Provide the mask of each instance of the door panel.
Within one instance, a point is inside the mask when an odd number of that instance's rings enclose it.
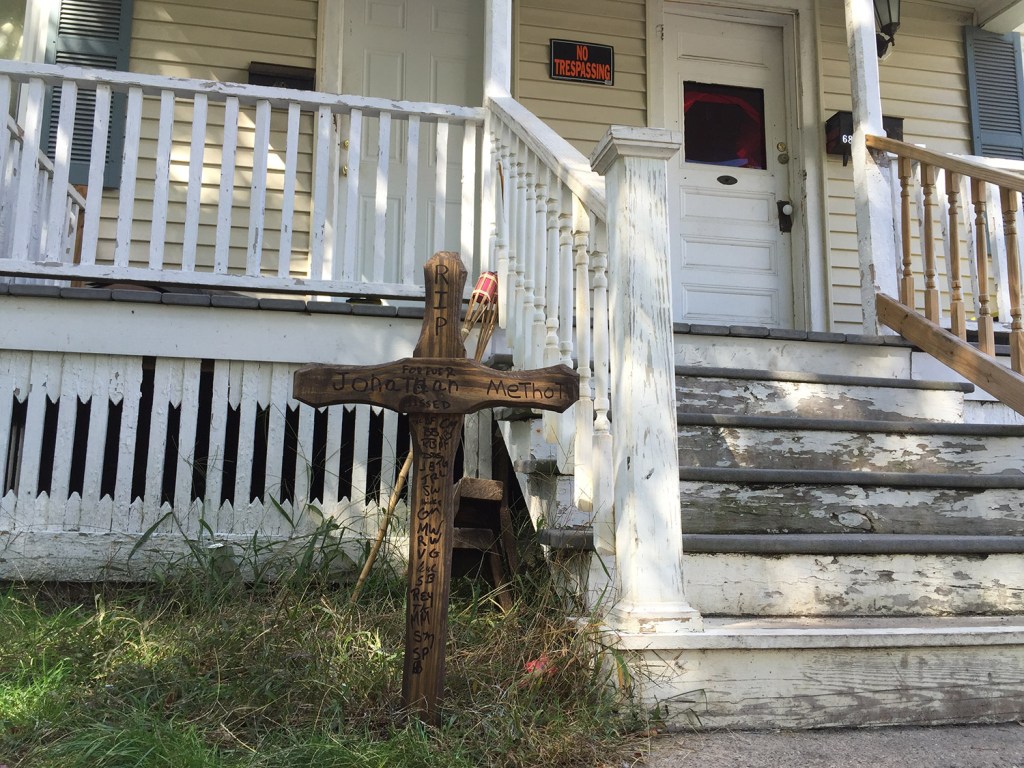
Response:
[[[345,31],[342,56],[342,88],[345,93],[410,101],[475,106],[482,105],[483,5],[475,0],[345,0]],[[407,126],[404,121],[391,122],[388,212],[385,236],[386,279],[398,279],[406,229],[405,191],[408,175],[406,152]],[[360,231],[358,237],[358,268],[364,280],[372,277],[376,173],[378,152],[378,118],[366,118],[363,125],[360,170]],[[420,154],[417,164],[416,252],[421,265],[434,251],[434,194],[437,170],[433,150],[436,140],[436,125],[424,123],[420,128]],[[443,249],[460,250],[462,128],[451,125],[448,144],[451,163],[447,171],[447,197]]]
[[[679,219],[673,222],[673,276],[676,319],[689,322],[732,323],[788,327],[794,322],[790,235],[779,230],[777,201],[789,200],[788,145],[785,84],[781,27],[739,21],[697,17],[668,12],[665,18],[666,62],[665,95],[669,126],[684,133],[684,147],[670,162],[669,190],[671,210],[679,211]]]

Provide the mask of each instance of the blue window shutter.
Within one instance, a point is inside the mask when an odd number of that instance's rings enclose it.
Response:
[[[47,63],[116,70],[128,70],[132,8],[131,0],[61,0],[51,20],[47,52]],[[91,147],[90,139],[95,111],[95,92],[83,87],[78,95],[72,147],[70,181],[74,184],[87,184]],[[104,176],[104,187],[118,186],[124,136],[125,93],[115,93],[112,100],[111,119]],[[48,102],[44,124],[47,128],[46,146],[49,156],[53,156],[60,101],[60,87],[55,87]]]
[[[972,27],[965,27],[965,46],[971,113],[974,154],[982,156],[1013,159],[1024,159],[1024,64],[1021,37],[1018,33],[996,34]]]

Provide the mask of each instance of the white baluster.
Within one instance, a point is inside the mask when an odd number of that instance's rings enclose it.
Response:
[[[189,166],[189,178],[186,199],[185,228],[184,232],[181,268],[183,272],[194,272],[196,265],[200,219],[202,184],[208,111],[208,98],[206,94],[196,94],[194,98],[193,109]]]
[[[282,218],[278,259],[278,277],[285,278],[289,276],[291,267],[292,240],[294,228],[294,198],[295,194],[298,156],[298,147],[301,111],[300,105],[294,102],[289,105],[286,144],[284,183],[283,185]]]
[[[522,176],[523,189],[522,226],[521,246],[517,282],[521,279],[522,288],[516,308],[519,318],[517,327],[516,350],[517,366],[531,369],[533,354],[529,343],[532,332],[533,310],[535,303],[534,289],[537,221],[536,200],[536,186],[534,180],[535,159],[532,154],[524,155],[524,172]]]
[[[498,278],[498,305],[499,323],[503,329],[508,327],[507,313],[508,309],[509,250],[508,231],[510,201],[508,193],[509,177],[509,156],[508,149],[502,141],[500,132],[494,133],[495,155],[499,164],[498,171],[493,175],[495,188],[494,199],[496,207],[495,222],[495,261]]]
[[[446,120],[439,120],[436,127],[435,159],[436,158],[434,226],[433,248],[434,252],[445,250],[446,235],[445,230],[447,199],[448,154],[448,143],[449,125]]]
[[[228,270],[231,233],[231,220],[234,191],[234,177],[237,147],[239,105],[237,97],[229,97],[225,100],[224,111],[224,135],[221,166],[221,172],[215,241],[214,270],[215,274],[226,274]]]
[[[70,166],[70,157],[75,115],[78,98],[78,88],[76,82],[64,81],[61,88],[61,99],[55,147],[53,181],[48,208],[49,219],[46,225],[47,239],[45,244],[46,260],[50,262],[63,262],[61,251],[63,244],[65,205],[69,187],[68,183]]]
[[[608,306],[607,249],[607,232],[605,223],[591,215],[591,245],[590,262],[592,270],[593,302],[594,425],[593,456],[593,520],[595,551],[607,570],[614,569],[615,539],[613,448],[609,421],[610,359],[610,332]]]
[[[479,128],[478,139],[481,145],[480,176],[480,220],[479,225],[480,241],[477,247],[480,258],[479,271],[497,271],[497,218],[495,178],[499,154],[493,140],[492,125],[494,121],[493,113],[488,110],[485,116],[484,124]]]
[[[547,262],[545,286],[545,327],[543,365],[548,366],[557,364],[560,360],[559,331],[561,316],[561,307],[563,274],[562,247],[562,234],[560,228],[561,201],[565,198],[564,189],[561,184],[556,183],[549,190],[547,201],[547,241],[546,254]],[[568,252],[568,234],[566,229],[566,252]]]
[[[575,466],[574,502],[581,511],[590,512],[593,518],[596,469],[594,454],[594,402],[592,364],[590,256],[589,251],[590,219],[586,210],[579,199],[573,196],[572,203],[572,234],[573,262],[575,270],[575,298],[576,370],[579,376],[580,398],[572,410],[575,418],[574,460]]]
[[[533,266],[534,284],[533,307],[528,309],[531,313],[528,346],[529,364],[532,369],[542,367],[544,355],[546,307],[546,288],[548,280],[548,252],[551,245],[548,234],[555,232],[550,225],[548,214],[548,193],[550,178],[549,172],[538,157],[536,163],[535,228],[534,233]]]
[[[32,236],[38,229],[33,222],[37,185],[37,160],[40,149],[44,88],[42,80],[33,78],[29,82],[25,107],[24,132],[21,144],[20,171],[18,176],[11,257],[18,260],[27,260],[31,249]]]
[[[149,268],[153,270],[162,270],[164,262],[164,252],[168,214],[171,148],[174,123],[174,113],[175,99],[172,91],[162,91],[161,95],[158,134],[157,152],[155,160],[156,168],[152,214],[149,257]]]
[[[363,116],[361,110],[353,109],[350,115],[347,151],[347,165],[348,169],[346,195],[345,228],[345,245],[343,257],[346,268],[343,274],[350,279],[357,279],[359,221],[358,217],[360,200],[359,192],[360,172],[360,164],[362,148],[362,132]]]
[[[383,282],[386,259],[385,240],[388,197],[388,182],[391,138],[391,114],[383,111],[378,119],[377,162],[374,213],[374,230],[371,278],[374,282]]]
[[[402,263],[402,281],[404,285],[416,285],[418,281],[417,270],[420,260],[417,256],[417,241],[416,237],[418,213],[417,209],[421,199],[418,188],[419,182],[419,157],[420,117],[410,115],[407,128],[406,163],[406,187],[404,213],[404,237]]]
[[[81,252],[81,264],[88,265],[95,264],[98,245],[99,228],[103,191],[103,180],[105,167],[107,139],[109,132],[111,96],[110,85],[101,84],[96,87],[95,110],[91,141],[90,165]]]
[[[506,303],[503,314],[509,348],[514,348],[518,325],[517,305],[518,255],[521,239],[520,218],[521,214],[520,179],[521,167],[517,150],[518,145],[514,136],[507,134],[506,154],[508,165],[506,170],[505,193],[507,197],[508,219],[506,233],[508,268],[506,283]]]
[[[521,141],[516,140],[515,144],[517,177],[516,182],[516,199],[515,248],[510,253],[510,265],[513,264],[512,258],[514,254],[514,293],[510,314],[510,327],[512,334],[509,342],[513,350],[514,366],[527,367],[521,346],[524,326],[527,320],[523,313],[525,297],[525,277],[524,272],[529,256],[527,216],[530,210],[527,200],[527,188],[531,185],[527,175],[526,150]]]
[[[573,315],[575,307],[573,303],[574,264],[572,229],[573,195],[567,186],[559,184],[558,217],[558,253],[555,261],[556,267],[552,274],[557,275],[557,285],[553,289],[556,295],[557,321],[555,340],[557,347],[554,361],[571,368],[573,364]],[[574,411],[566,412],[555,417],[556,443],[559,447],[561,467],[564,471],[571,473],[574,459],[576,417]],[[580,322],[589,323],[589,316]],[[549,316],[554,312],[549,304]]]
[[[132,87],[128,95],[123,156],[121,171],[114,263],[119,267],[128,267],[130,262],[131,232],[134,215],[135,195],[137,180],[143,97],[141,87]]]
[[[246,275],[257,276],[261,275],[266,206],[266,188],[270,134],[271,107],[269,102],[265,100],[257,101],[249,207],[250,211],[249,222],[246,244]]]
[[[474,237],[475,225],[475,210],[478,197],[476,189],[476,150],[477,128],[467,123],[463,127],[464,132],[461,168],[461,195],[460,240],[461,258],[472,271],[467,289],[472,287],[473,272],[479,272],[484,251],[480,251],[480,258],[475,257]],[[486,200],[481,200],[481,212],[487,212]]]
[[[329,172],[319,172],[315,174],[312,210],[310,257],[310,280],[321,280],[330,274],[326,262],[326,224],[328,201]],[[315,157],[325,159],[329,156],[333,119],[329,107],[321,106],[317,113]]]

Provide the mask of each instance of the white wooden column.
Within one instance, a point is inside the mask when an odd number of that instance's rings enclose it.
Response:
[[[506,96],[510,94],[511,86],[512,26],[512,0],[487,0],[485,12],[484,81],[484,92],[486,96]]]
[[[626,632],[671,632],[701,630],[702,618],[686,601],[683,588],[681,507],[680,501],[667,200],[667,161],[682,146],[680,133],[659,129],[612,126],[590,156],[594,170],[606,176],[609,256],[608,260],[611,343],[611,425],[613,444],[616,598],[607,620],[614,629]]]
[[[875,294],[881,292],[893,297],[898,297],[897,257],[891,192],[889,184],[889,160],[885,153],[866,150],[865,134],[885,135],[882,118],[873,0],[845,0],[847,35],[851,73],[852,110],[854,129],[852,151],[864,332],[868,334],[890,333],[879,325],[875,308]]]

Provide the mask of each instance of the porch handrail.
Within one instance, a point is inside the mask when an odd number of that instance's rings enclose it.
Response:
[[[61,88],[61,108],[50,122],[56,129],[55,178],[66,178],[72,161],[69,138],[78,118],[75,156],[90,158],[81,259],[72,265],[39,259],[26,244],[42,226],[24,173],[7,181],[14,189],[12,245],[0,253],[0,275],[68,280],[100,280],[312,295],[422,297],[421,265],[435,250],[458,250],[473,268],[481,263],[476,212],[481,184],[477,157],[484,121],[484,109],[62,66],[0,61],[0,94],[21,88],[25,144],[33,153],[45,147],[43,117],[48,88]],[[102,190],[113,94],[127,94],[121,127],[125,137],[118,191]],[[95,98],[94,118],[81,105]],[[83,123],[92,127],[82,148]]]
[[[887,137],[872,135],[866,135],[867,148],[890,152],[899,156],[922,162],[989,183],[1024,193],[1024,175],[1011,171],[1004,170],[964,157],[939,152]]]
[[[24,138],[23,132],[12,115],[7,115],[7,130],[12,142],[22,145]],[[37,162],[40,170],[52,178],[55,170],[52,162],[43,152],[37,152]],[[69,184],[66,190],[67,195],[70,200],[84,208],[86,202],[84,197],[74,186]]]
[[[898,298],[877,294],[876,304],[879,320],[1019,413],[1024,414],[1024,323],[1022,316],[1021,269],[1017,222],[1024,190],[1024,176],[884,137],[868,135],[865,142],[870,149],[892,153],[898,158],[899,208],[894,217],[902,254]],[[997,188],[1006,256],[1006,274],[1010,319],[1009,328],[1010,370],[997,363],[990,295],[990,236],[999,237],[999,232],[989,232],[988,209],[989,186]],[[949,283],[950,331],[941,327],[941,302],[934,234],[937,172],[943,174],[946,197],[942,225],[946,230]],[[961,239],[973,227],[973,236],[967,250],[972,273],[976,280],[974,301],[978,335],[978,349],[967,343],[967,315],[962,278]],[[912,231],[912,205],[913,162],[920,164],[920,254],[914,254]],[[916,310],[915,264],[923,274],[923,315]]]
[[[488,98],[488,107],[504,124],[512,128],[515,133],[557,178],[566,185],[585,207],[604,221],[607,216],[604,178],[591,169],[590,161],[566,140],[520,103],[510,96],[501,96]]]
[[[992,357],[978,351],[975,347],[960,339],[897,300],[880,293],[876,295],[876,307],[880,321],[933,357],[981,388],[1020,414],[1024,414],[1024,376],[1003,366]]]
[[[138,87],[144,96],[158,96],[168,90],[179,96],[192,96],[203,93],[221,98],[237,97],[240,104],[255,106],[259,101],[268,101],[274,108],[286,108],[292,103],[298,101],[308,106],[326,106],[336,112],[358,109],[367,117],[378,116],[383,113],[396,112],[418,116],[425,120],[460,119],[481,124],[483,120],[483,108],[350,95],[253,85],[223,81],[182,78],[112,70],[0,60],[0,75],[16,76],[23,79],[38,78],[48,85],[60,85],[64,80],[88,87],[99,81],[109,85],[114,92],[127,92]]]
[[[488,98],[489,122],[496,173],[494,252],[499,276],[499,313],[513,356],[513,365],[522,369],[562,363],[575,367],[580,377],[580,400],[566,415],[545,415],[545,434],[563,471],[574,475],[573,509],[548,523],[555,525],[593,525],[599,552],[609,553],[613,545],[610,527],[612,499],[612,438],[610,428],[610,339],[608,285],[607,205],[604,178],[592,170],[590,161],[514,98],[506,96]]]

